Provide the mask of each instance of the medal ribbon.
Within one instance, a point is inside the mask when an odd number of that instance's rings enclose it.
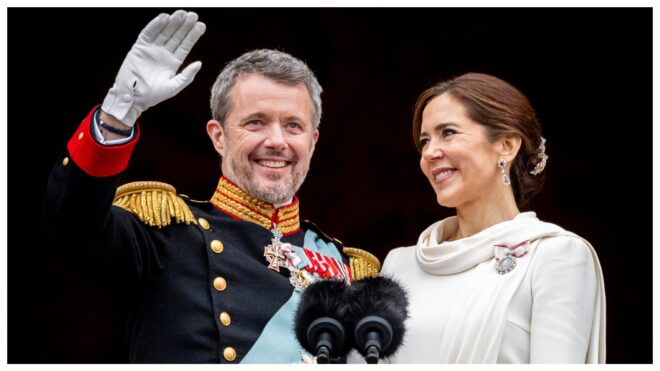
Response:
[[[527,240],[522,242],[517,245],[510,247],[504,244],[494,245],[494,257],[498,260],[507,255],[511,255],[517,258],[521,258],[527,254],[529,245],[529,240]]]
[[[351,277],[350,270],[343,262],[331,257],[320,254],[321,253],[314,252],[304,248],[299,249],[303,251],[301,255],[307,257],[307,265],[298,264],[297,268],[306,270],[310,272],[319,274],[322,278],[338,278],[344,280],[350,281]]]
[[[292,266],[297,267],[301,262],[302,261],[300,257],[296,254],[295,247],[289,243],[282,243],[280,250],[285,256],[287,261],[287,266]]]

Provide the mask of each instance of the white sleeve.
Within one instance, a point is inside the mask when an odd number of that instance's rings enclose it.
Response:
[[[596,294],[596,274],[591,251],[583,241],[578,238],[564,236],[545,239],[537,248],[534,267],[532,273],[532,308],[530,338],[530,363],[585,363],[593,317]]]

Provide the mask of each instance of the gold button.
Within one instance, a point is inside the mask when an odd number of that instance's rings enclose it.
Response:
[[[208,230],[210,226],[207,220],[203,218],[199,218],[198,221],[200,225],[203,228]]]
[[[236,356],[236,352],[234,348],[230,347],[226,347],[223,352],[223,355],[226,360],[231,362],[231,361],[235,360]]]
[[[225,312],[222,312],[219,317],[219,318],[221,322],[224,326],[229,326],[231,322],[231,318],[229,314]]]
[[[221,241],[217,240],[213,240],[210,245],[213,252],[218,253],[218,254],[222,252],[224,247],[223,243]]]
[[[221,277],[216,277],[213,282],[214,288],[218,291],[222,291],[226,289],[227,284],[225,279]]]
[[[62,164],[64,165],[62,166],[67,166],[69,162],[69,158],[67,157],[66,156],[63,160]]]
[[[81,132],[78,136],[78,140],[81,140],[83,138],[84,134],[84,132]]]

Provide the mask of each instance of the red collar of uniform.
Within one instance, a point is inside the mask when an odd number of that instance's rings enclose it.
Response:
[[[299,201],[296,195],[290,204],[276,208],[272,204],[262,201],[251,196],[246,193],[222,175],[219,181],[217,188],[211,200],[211,202],[215,207],[237,219],[252,222],[270,230],[275,222],[279,231],[284,235],[290,235],[300,230],[299,207]]]

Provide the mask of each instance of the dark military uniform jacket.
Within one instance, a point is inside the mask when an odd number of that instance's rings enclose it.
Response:
[[[90,127],[93,111],[82,123],[68,144],[66,150],[49,178],[46,217],[49,233],[56,248],[70,252],[92,279],[120,304],[127,314],[129,357],[130,362],[167,363],[289,363],[301,361],[302,353],[293,331],[293,318],[299,294],[294,288],[294,276],[287,268],[270,269],[264,248],[273,242],[272,222],[284,234],[280,241],[312,253],[311,258],[325,257],[326,267],[338,277],[348,280],[350,275],[339,241],[328,238],[311,224],[299,221],[298,200],[277,210],[271,205],[250,197],[223,177],[211,201],[198,203],[178,197],[171,186],[161,183],[138,183],[120,187],[116,197],[118,175],[126,166],[136,140],[117,146],[102,146],[92,138]]]

